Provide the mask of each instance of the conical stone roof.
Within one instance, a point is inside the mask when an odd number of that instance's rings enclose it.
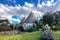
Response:
[[[34,23],[36,21],[34,20],[38,20],[37,19],[34,13],[31,12],[28,16],[27,18],[23,18],[23,19],[18,26],[23,25],[25,23]]]
[[[34,20],[38,20],[37,19],[34,13],[31,12],[24,22],[25,23],[32,23],[36,21]]]

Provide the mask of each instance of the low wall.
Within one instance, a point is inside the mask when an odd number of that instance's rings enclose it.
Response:
[[[1,31],[0,34],[8,34],[6,35],[18,34],[18,31],[16,30],[12,31]]]

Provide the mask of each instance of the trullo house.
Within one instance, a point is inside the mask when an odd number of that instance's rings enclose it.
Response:
[[[34,27],[33,26],[34,22],[38,19],[37,18],[34,13],[31,12],[27,17],[28,18],[23,18],[23,20],[19,23],[17,27],[18,27],[21,31],[23,27],[24,30],[28,30]]]

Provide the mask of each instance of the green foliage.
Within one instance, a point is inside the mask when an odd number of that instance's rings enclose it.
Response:
[[[6,19],[7,20],[0,20],[0,24],[1,23],[5,22],[8,23],[10,22]]]
[[[47,12],[44,14],[42,19],[38,20],[35,21],[35,22],[37,29],[42,28],[42,25],[44,25],[48,24],[49,25],[51,29],[57,30],[59,27],[52,28],[54,27],[51,26],[55,26],[57,23],[58,25],[58,23],[60,20],[60,11],[57,11],[53,13],[51,12]]]
[[[57,31],[60,30],[60,26],[57,26],[53,27],[53,30]]]
[[[48,12],[44,15],[43,16],[43,21],[44,25],[48,24],[50,27],[53,23],[54,21],[54,17],[52,13],[53,12]]]
[[[34,31],[32,26],[29,30],[26,31],[30,32]]]
[[[53,13],[52,12],[48,12],[44,14],[42,20],[43,18],[42,22],[43,20],[43,25],[49,24],[47,25],[49,25],[51,29],[57,30],[58,29],[59,31],[59,27],[52,28],[54,27],[51,27],[57,25],[60,21],[60,11],[57,11]]]
[[[56,39],[60,40],[60,31],[56,31],[55,33],[54,31],[54,35],[58,38]]]
[[[53,13],[52,12],[48,12],[43,15],[43,22],[44,24],[48,24],[50,26],[56,25],[60,20],[60,11],[57,11]]]
[[[38,21],[36,20],[35,22],[37,30],[40,28],[42,28],[43,23],[42,19]]]

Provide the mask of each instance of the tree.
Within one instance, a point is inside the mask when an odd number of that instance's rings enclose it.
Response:
[[[42,29],[43,22],[41,18],[40,20],[36,20],[35,22],[37,31],[39,29]]]
[[[48,12],[44,14],[42,20],[43,18],[43,23],[44,25],[48,24],[51,28],[52,29],[54,27],[51,27],[57,25],[60,21],[60,11],[57,11],[53,13],[52,12]]]
[[[44,25],[49,24],[47,25],[51,26],[54,20],[54,17],[50,11],[50,13],[48,12],[44,15],[43,16],[43,21]]]
[[[42,26],[44,30],[43,31],[42,36],[41,34],[40,40],[57,40],[57,38],[53,35],[53,31],[47,28],[48,27],[44,25],[48,24],[52,29],[52,26],[58,23],[56,20],[56,17],[58,17],[52,14],[54,13],[50,12],[46,12],[48,13],[44,14],[42,20],[43,18],[42,22],[43,20],[43,25],[45,26]]]

